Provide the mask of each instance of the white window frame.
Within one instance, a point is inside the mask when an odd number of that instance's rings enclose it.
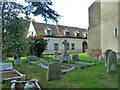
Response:
[[[73,42],[71,45],[71,50],[75,50],[75,44]],[[73,46],[74,46],[74,47],[73,48]]]
[[[54,43],[54,50],[59,50],[59,44],[57,44],[59,43]],[[55,44],[57,45],[57,49],[55,45]]]
[[[51,36],[52,35],[51,28],[47,28],[45,31],[45,33],[49,36]],[[47,32],[50,31],[50,34]]]

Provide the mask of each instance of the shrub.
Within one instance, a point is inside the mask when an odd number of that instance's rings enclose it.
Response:
[[[40,57],[44,51],[47,44],[47,40],[43,40],[45,39],[41,36],[36,36],[32,37],[33,36],[29,37],[29,44],[28,42],[29,49],[29,53],[32,55],[36,55],[34,56]]]

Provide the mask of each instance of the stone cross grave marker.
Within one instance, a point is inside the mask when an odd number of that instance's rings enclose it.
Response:
[[[73,55],[72,56],[72,60],[79,60],[79,55],[77,54]]]
[[[64,54],[67,54],[67,48],[68,44],[67,40],[65,40],[61,43],[64,44]]]
[[[104,54],[105,64],[106,69],[107,67],[107,61],[109,53],[112,51],[111,49],[107,49]]]
[[[55,62],[51,63],[48,65],[48,73],[47,77],[48,81],[53,80],[61,79],[62,75],[62,71],[61,73],[62,68],[61,63]]]
[[[71,58],[69,54],[67,52],[68,43],[67,40],[65,40],[61,43],[64,45],[64,54],[62,54],[60,62],[61,61],[62,62],[67,62],[65,61],[71,60]]]
[[[13,68],[12,62],[8,62],[10,63],[0,63],[0,71],[5,70],[12,70]]]
[[[20,59],[15,59],[14,62],[15,65],[18,65],[23,63],[24,62]]]
[[[111,72],[112,71],[116,71],[117,69],[117,57],[115,52],[113,51],[111,51],[108,56],[107,65],[107,73]]]
[[[54,53],[55,57],[59,56],[58,55],[58,52],[56,50]]]

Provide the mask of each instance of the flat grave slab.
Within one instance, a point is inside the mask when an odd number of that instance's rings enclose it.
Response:
[[[25,79],[25,75],[23,74],[22,74],[16,70],[14,69],[13,68],[12,62],[8,62],[10,63],[0,63],[0,68],[1,66],[0,71],[0,77],[2,77],[2,81],[10,80],[15,79]]]
[[[13,68],[12,62],[8,63],[0,63],[0,71],[7,70],[12,70]]]

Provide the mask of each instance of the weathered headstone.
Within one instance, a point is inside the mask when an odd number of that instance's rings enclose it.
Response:
[[[117,57],[115,52],[113,51],[111,51],[108,56],[107,63],[107,73],[111,72],[112,71],[116,71],[117,69]]]
[[[27,61],[31,61],[29,60],[33,61],[37,60],[36,56],[28,56],[27,59]]]
[[[109,53],[112,51],[111,49],[107,49],[104,54],[105,64],[106,69],[107,67],[107,61]]]
[[[0,71],[5,70],[12,70],[13,68],[12,62],[8,62],[10,63],[0,63]]]
[[[15,59],[14,62],[15,65],[18,65],[23,63],[24,62],[20,59]]]
[[[67,40],[65,40],[61,43],[64,44],[64,54],[62,54],[60,62],[61,61],[62,62],[67,62],[65,61],[71,60],[71,58],[69,54],[67,52],[68,43]]]
[[[62,68],[61,63],[55,62],[51,63],[48,65],[48,76],[47,77],[48,81],[53,80],[61,79],[62,75],[61,73],[63,72],[61,72]]]
[[[56,50],[54,53],[55,57],[59,56],[58,55],[58,52]]]
[[[72,60],[79,60],[79,55],[77,54],[73,55],[72,56]]]

